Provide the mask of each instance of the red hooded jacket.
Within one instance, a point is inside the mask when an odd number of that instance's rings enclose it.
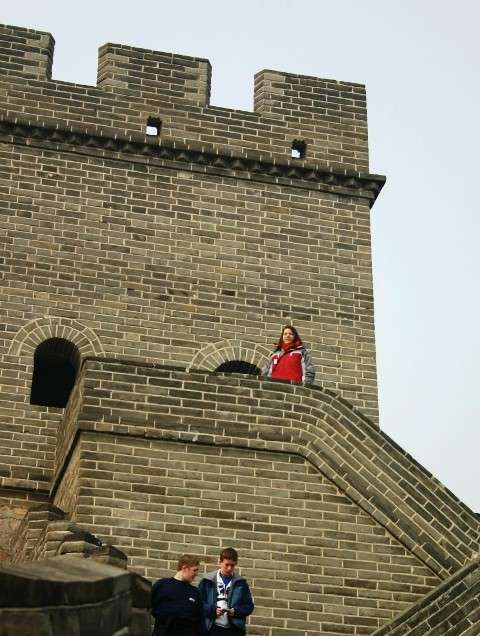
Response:
[[[282,380],[289,380],[297,383],[301,383],[303,379],[303,375],[302,358],[304,350],[302,342],[297,340],[288,346],[282,346],[281,349],[274,352],[271,359],[270,373],[270,377]]]

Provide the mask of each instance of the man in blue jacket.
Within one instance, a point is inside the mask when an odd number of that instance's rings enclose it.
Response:
[[[219,569],[205,575],[200,582],[199,589],[200,596],[203,606],[203,631],[211,636],[242,636],[246,634],[246,618],[253,612],[254,606],[250,590],[246,579],[234,572],[238,561],[238,552],[232,548],[225,548],[220,552]]]

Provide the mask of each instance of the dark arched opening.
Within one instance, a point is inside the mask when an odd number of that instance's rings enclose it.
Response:
[[[262,372],[260,370],[256,365],[240,360],[234,360],[232,361],[227,361],[223,363],[215,369],[215,372],[235,373],[258,375]]]
[[[67,403],[76,378],[80,363],[80,355],[77,347],[67,340],[60,338],[51,338],[41,343],[36,349],[34,355],[34,368],[32,382],[30,404],[64,408]]]

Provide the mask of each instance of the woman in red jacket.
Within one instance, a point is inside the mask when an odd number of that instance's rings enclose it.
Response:
[[[297,383],[313,384],[315,376],[315,371],[311,357],[309,353],[304,346],[295,327],[287,325],[282,328],[280,337],[276,347],[271,357],[269,365],[265,370],[265,374],[270,378],[282,380],[288,380]]]

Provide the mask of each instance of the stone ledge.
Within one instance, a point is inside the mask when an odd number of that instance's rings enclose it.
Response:
[[[44,503],[49,503],[49,489],[40,487],[37,482],[33,482],[27,479],[22,479],[2,477],[0,480],[0,497],[7,498],[14,496]]]
[[[84,559],[73,556],[64,555],[40,561],[26,563],[14,566],[4,565],[0,571],[0,608],[73,606],[99,602],[130,591],[132,574],[124,570],[89,559]]]
[[[0,620],[2,636],[12,636],[20,633],[24,636],[58,636],[68,634],[94,634],[98,636],[107,636],[127,629],[134,622],[141,627],[134,632],[140,636],[150,635],[150,622],[148,613],[150,594],[150,584],[136,574],[90,559],[81,559],[77,557],[61,556],[38,562],[0,569]]]
[[[137,160],[155,162],[164,167],[218,175],[253,180],[266,180],[276,184],[314,189],[336,194],[366,198],[372,206],[385,183],[385,177],[348,170],[338,170],[309,164],[305,162],[294,163],[288,160],[282,162],[265,158],[260,154],[256,157],[242,157],[217,153],[206,149],[203,144],[183,144],[176,141],[166,140],[160,145],[145,140],[145,136],[133,135],[126,137],[96,134],[86,128],[80,129],[71,128],[50,127],[16,117],[15,121],[4,119],[0,120],[0,141],[8,143],[24,143],[28,145],[64,150],[87,149],[90,156],[101,150],[101,156],[116,159],[120,155],[128,155],[131,162],[133,157]]]

